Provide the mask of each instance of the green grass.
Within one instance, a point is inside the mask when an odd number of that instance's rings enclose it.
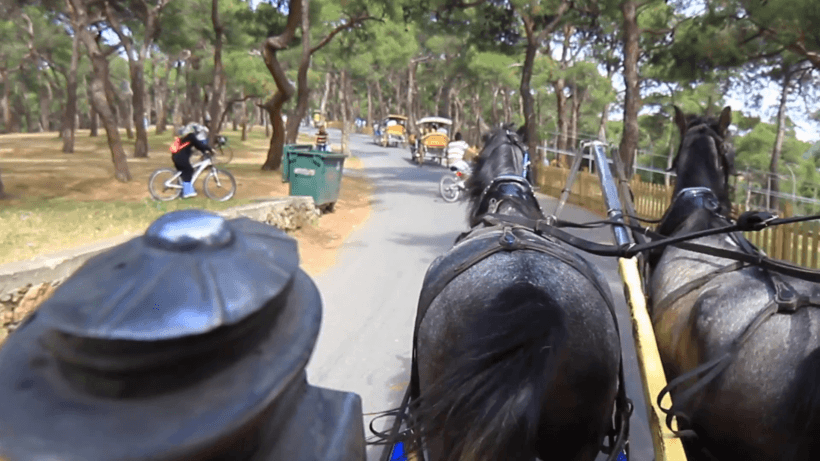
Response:
[[[143,232],[153,221],[169,211],[196,208],[216,211],[250,203],[250,199],[216,202],[203,197],[159,203],[147,198],[141,202],[80,202],[58,199],[43,201],[34,201],[12,208],[0,209],[0,263],[29,259],[41,254],[57,251],[64,248],[78,246],[132,232]]]

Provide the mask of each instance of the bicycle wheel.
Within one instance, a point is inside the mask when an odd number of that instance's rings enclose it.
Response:
[[[182,192],[182,186],[180,177],[176,175],[179,173],[174,169],[167,168],[162,168],[153,172],[149,178],[148,185],[148,189],[151,196],[158,201],[168,201],[173,200],[181,196]]]
[[[441,178],[440,183],[440,192],[443,199],[448,202],[454,202],[458,200],[460,193],[458,185],[458,180],[452,175],[446,175]]]
[[[236,182],[232,174],[225,170],[213,168],[209,174],[204,178],[203,188],[206,196],[212,200],[221,201],[226,201],[232,198],[236,191]]]
[[[215,154],[213,158],[215,164],[223,165],[229,163],[233,158],[233,152],[230,146],[226,145],[216,146],[214,150]]]

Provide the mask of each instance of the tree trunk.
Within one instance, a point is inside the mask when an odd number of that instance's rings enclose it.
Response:
[[[610,103],[606,103],[602,111],[599,124],[598,136],[598,140],[604,143],[607,143],[607,135],[606,126],[608,122],[608,115]]]
[[[31,111],[30,111],[28,106],[25,102],[25,96],[29,93],[29,89],[24,78],[22,78],[17,81],[20,86],[19,91],[17,91],[13,100],[13,104],[16,114],[22,115],[26,123],[25,131],[29,133],[34,132],[34,123]],[[18,132],[24,132],[19,125],[16,130]]]
[[[372,127],[373,123],[373,110],[372,103],[373,105],[372,98],[373,100],[372,91],[372,85],[369,81],[367,84],[367,118],[366,127]]]
[[[40,118],[39,123],[42,131],[50,131],[50,106],[53,94],[50,82],[47,78],[42,78],[43,82],[40,87],[39,97],[40,97],[39,103],[40,109]]]
[[[578,144],[580,140],[578,132],[578,125],[581,114],[580,115],[581,108],[585,102],[589,94],[589,88],[579,91],[576,83],[573,86],[572,113],[570,123],[570,139],[571,145],[574,151],[578,152]]]
[[[72,46],[71,55],[68,72],[66,74],[66,102],[61,127],[62,139],[63,143],[62,152],[67,153],[74,153],[75,134],[77,127],[75,123],[77,112],[77,75],[80,49],[79,51],[80,42],[78,34],[74,34],[72,41]],[[78,26],[75,15],[72,15],[72,27],[76,30]]]
[[[136,158],[148,158],[148,152],[147,130],[144,122],[146,115],[145,101],[144,60],[144,54],[137,59],[129,61],[132,95],[130,108],[131,108],[130,119],[133,121],[136,133],[136,137],[133,156]]]
[[[309,104],[310,90],[308,82],[308,72],[311,60],[310,35],[310,27],[309,14],[303,14],[301,19],[302,41],[302,53],[297,75],[297,82],[296,105],[292,114],[288,119],[287,128],[286,142],[291,143],[296,143],[300,123],[306,117]],[[302,11],[308,11],[308,0],[300,0],[303,2]]]
[[[115,98],[109,75],[109,65],[106,54],[102,51],[99,44],[85,26],[88,22],[85,7],[81,0],[69,0],[70,6],[77,15],[79,27],[74,32],[80,34],[80,38],[88,52],[94,73],[90,86],[90,102],[96,112],[100,114],[107,133],[109,149],[111,151],[115,177],[118,181],[126,182],[131,179],[125,153],[122,146],[113,110]]]
[[[189,60],[191,69],[187,69],[186,76],[186,82],[187,94],[186,101],[187,110],[183,117],[182,126],[192,122],[201,123],[203,119],[202,104],[202,89],[196,81],[193,74],[200,69],[200,61],[198,56],[192,56]]]
[[[2,124],[3,132],[10,132],[11,120],[10,100],[11,84],[8,71],[4,70],[0,72],[0,79],[2,79],[3,87],[2,95],[0,97],[0,112],[2,112]]]
[[[375,82],[378,107],[377,109],[378,115],[378,122],[380,123],[386,117],[384,99],[382,90],[380,80],[376,80]]]
[[[248,110],[247,102],[243,102],[241,106],[241,119],[240,123],[241,127],[241,141],[247,141],[247,131],[249,121]],[[244,89],[242,94],[244,98]]]
[[[624,22],[623,26],[624,34],[624,71],[623,69],[625,88],[624,111],[623,121],[624,127],[619,149],[619,154],[625,169],[625,178],[630,179],[633,173],[633,166],[639,140],[639,134],[638,115],[641,105],[638,70],[638,61],[640,54],[639,42],[640,34],[637,15],[638,0],[625,0],[621,5]]]
[[[215,140],[221,128],[222,119],[223,97],[225,90],[226,82],[222,60],[222,51],[224,27],[220,20],[218,6],[218,0],[212,0],[212,10],[211,17],[215,35],[214,54],[214,66],[213,93],[210,102],[209,112],[210,116],[209,137],[209,145],[214,145]]]
[[[155,88],[156,100],[155,105],[157,116],[155,131],[158,135],[163,134],[167,129],[168,107],[167,101],[169,94],[168,82],[170,77],[170,73],[173,68],[173,59],[169,57],[165,67],[166,72],[163,78],[155,79]]]
[[[395,82],[394,88],[395,106],[391,103],[391,113],[397,114],[401,111],[400,108],[402,99],[401,96],[401,79],[398,75],[393,81]]]
[[[771,180],[771,184],[770,209],[779,210],[779,198],[777,195],[780,190],[780,181],[778,173],[778,168],[781,155],[786,125],[786,108],[792,76],[792,71],[786,65],[781,88],[781,94],[777,117],[777,131],[769,168]]]
[[[290,0],[289,3],[287,23],[285,29],[280,35],[269,37],[263,42],[263,56],[266,65],[277,86],[277,91],[264,105],[270,116],[273,131],[266,160],[261,170],[277,170],[281,165],[285,135],[285,129],[282,117],[282,105],[293,96],[295,90],[288,80],[284,70],[276,57],[277,52],[286,49],[288,44],[292,39],[301,22],[303,0]]]
[[[473,113],[475,117],[475,126],[473,131],[471,129],[472,135],[469,141],[468,141],[471,145],[478,146],[481,144],[481,119],[482,107],[480,103],[480,89],[476,86],[472,99],[472,105]]]
[[[0,173],[0,200],[11,198],[5,192],[3,182],[2,183],[1,170]]]
[[[125,182],[130,181],[131,177],[128,166],[125,153],[123,149],[112,107],[111,100],[106,97],[108,92],[105,89],[105,84],[101,76],[95,75],[91,82],[91,103],[97,113],[101,116],[102,122],[107,134],[109,148],[112,154],[112,160],[114,165],[115,177],[118,181]],[[105,60],[105,65],[107,68],[107,62],[106,58],[102,56],[98,56],[95,60]],[[99,68],[99,64],[95,62],[95,68]]]
[[[98,128],[99,130],[99,116],[92,106],[89,110],[90,114],[89,127],[90,132],[89,133],[89,137],[98,137],[99,135]]]
[[[350,127],[350,122],[349,124],[351,110],[350,105],[349,77],[346,69],[342,68],[340,75],[341,111],[341,120],[342,124],[341,137],[341,153],[345,155],[350,155],[349,143]]]
[[[328,110],[327,106],[329,95],[330,97],[332,75],[331,72],[326,72],[323,92],[322,97],[320,101],[319,108],[320,114],[324,117],[328,117],[329,115],[327,111]]]
[[[406,111],[408,118],[408,129],[410,133],[415,133],[415,121],[413,113],[413,90],[415,86],[415,78],[418,61],[411,59],[408,64],[407,79],[408,77],[408,86],[406,96]]]
[[[118,93],[115,93],[115,100],[117,103],[115,115],[115,123],[122,123],[125,129],[127,139],[133,139],[134,136],[132,124],[133,116],[132,95],[130,89],[130,82],[128,85],[128,90],[122,94]]]
[[[556,112],[558,136],[556,146],[556,150],[567,150],[567,132],[566,109],[567,98],[564,90],[565,88],[565,81],[563,77],[556,80],[553,84],[555,90],[556,100]],[[564,158],[564,154],[559,154],[559,158]]]

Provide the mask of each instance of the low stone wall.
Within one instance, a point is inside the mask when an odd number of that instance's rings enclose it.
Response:
[[[56,287],[83,265],[88,259],[142,234],[138,233],[131,233],[88,245],[41,256],[30,260],[0,265],[0,343],[33,311],[53,293]],[[256,203],[236,207],[217,213],[228,219],[246,217],[272,225],[290,233],[319,220],[320,212],[315,206],[312,197],[284,197],[260,200]]]

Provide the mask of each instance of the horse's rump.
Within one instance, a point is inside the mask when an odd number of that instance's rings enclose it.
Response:
[[[721,372],[701,383],[695,378],[672,391],[672,398],[681,413],[692,422],[692,429],[701,436],[701,444],[719,459],[807,459],[804,454],[820,455],[815,446],[807,447],[807,428],[820,429],[816,413],[820,406],[820,371],[810,369],[810,364],[820,363],[816,358],[820,344],[820,312],[808,306],[791,313],[772,313],[776,296],[775,280],[772,275],[757,267],[749,266],[738,269],[735,261],[668,247],[654,269],[651,282],[653,324],[668,378],[672,380],[706,363],[719,360],[729,351],[737,351],[725,359]],[[773,275],[803,297],[818,291],[820,285],[785,276]],[[696,239],[695,243],[740,251],[736,241],[725,235]],[[694,386],[702,387],[686,401],[679,398]],[[683,294],[680,290],[693,282],[702,281]],[[684,233],[693,227],[685,224],[675,233]],[[802,454],[796,457],[784,454],[784,450]]]
[[[459,416],[447,416],[462,422],[477,444],[485,443],[491,431],[512,431],[510,439],[540,444],[534,451],[556,454],[570,446],[576,453],[584,447],[594,456],[609,426],[618,380],[620,347],[608,285],[598,270],[574,252],[527,229],[496,227],[478,229],[431,264],[425,277],[417,315],[414,349],[421,351],[421,359],[413,362],[413,394],[432,404],[442,401],[459,408]],[[475,412],[490,414],[480,427],[471,428]],[[420,413],[430,421],[441,409],[426,407]],[[516,422],[501,424],[491,418],[505,414]],[[426,370],[427,380],[421,387],[419,369]],[[509,452],[506,459],[527,459]],[[538,436],[532,433],[541,426]]]

